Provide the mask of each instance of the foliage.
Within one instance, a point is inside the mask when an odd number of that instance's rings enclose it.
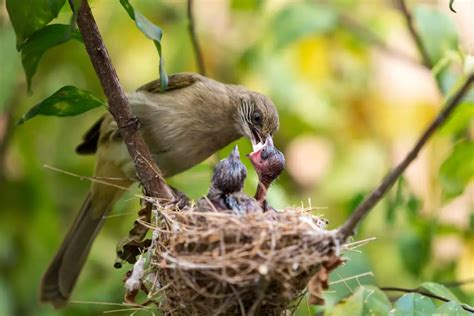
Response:
[[[75,30],[71,30],[69,25],[52,24],[46,26],[29,37],[22,46],[21,50],[23,66],[27,77],[27,84],[29,91],[31,87],[31,80],[37,69],[39,63],[42,56],[48,49],[66,42],[71,39],[82,41],[80,34]]]
[[[422,284],[419,289],[426,290],[430,293],[449,300],[449,302],[444,302],[416,292],[408,293],[404,294],[392,304],[384,292],[373,286],[360,286],[353,294],[336,305],[332,310],[328,311],[325,315],[332,316],[344,315],[365,316],[363,315],[383,316],[387,315],[394,316],[430,316],[438,313],[441,315],[467,315],[470,313],[463,309],[458,300],[447,288],[440,284],[430,282]]]
[[[442,164],[439,171],[440,181],[445,194],[449,197],[452,197],[461,194],[467,185],[474,177],[474,162],[472,158],[474,151],[474,142],[470,141],[464,141],[466,142],[461,142],[455,145],[451,153]]]
[[[390,302],[383,292],[375,286],[360,286],[354,294],[342,302],[336,305],[334,309],[330,312],[326,314],[336,316],[352,315],[356,316],[371,315],[387,315],[391,308]]]
[[[161,86],[161,91],[165,91],[168,83],[168,77],[165,71],[164,66],[164,60],[162,54],[161,42],[162,38],[162,29],[152,23],[146,18],[137,10],[133,8],[130,4],[128,0],[120,0],[120,2],[129,15],[131,19],[135,21],[136,25],[147,37],[153,41],[157,49],[158,53],[160,57],[159,69]]]
[[[65,86],[60,89],[50,96],[33,107],[24,115],[20,119],[17,124],[21,124],[37,115],[62,116],[62,117],[78,115],[100,106],[106,106],[105,102],[95,97],[91,93],[77,88],[73,86]]]
[[[7,0],[6,4],[12,25],[14,27],[17,38],[17,49],[20,50],[27,38],[44,27],[57,16],[61,8],[64,4],[66,0],[53,0],[46,3],[42,0],[24,1]]]

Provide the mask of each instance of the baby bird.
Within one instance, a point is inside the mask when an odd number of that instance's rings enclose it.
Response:
[[[258,202],[263,211],[267,211],[272,208],[269,206],[266,200],[267,191],[271,184],[282,172],[285,166],[285,159],[283,154],[276,147],[275,148],[271,139],[268,137],[263,146],[250,154],[248,156],[258,175],[259,182],[255,196],[256,201]]]
[[[238,214],[244,214],[248,212],[261,210],[258,203],[254,199],[247,196],[242,190],[247,174],[246,168],[240,160],[240,154],[236,145],[229,156],[218,163],[215,167],[210,189],[207,195],[207,199],[203,198],[198,201],[198,206],[200,210],[210,211],[214,210],[221,211],[232,211]]]

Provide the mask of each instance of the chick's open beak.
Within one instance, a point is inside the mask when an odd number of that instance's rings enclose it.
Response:
[[[235,160],[239,160],[240,158],[240,154],[238,149],[238,145],[235,145],[235,146],[229,155],[229,158],[231,158]]]
[[[264,140],[261,136],[257,131],[252,130],[252,132],[253,136],[251,140],[253,152],[250,154],[258,152],[259,150],[265,146],[269,146],[273,147],[273,143],[272,136],[270,135],[268,135]]]
[[[248,155],[247,156],[255,167],[256,166],[262,164],[266,160],[267,160],[270,154],[274,152],[274,146],[273,141],[271,136],[268,136],[263,144],[258,142],[257,146],[254,146],[254,150]]]

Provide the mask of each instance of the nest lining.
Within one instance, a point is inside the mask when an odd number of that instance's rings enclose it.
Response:
[[[328,273],[342,262],[339,255],[339,247],[336,233],[325,229],[326,221],[320,217],[313,215],[306,209],[288,209],[281,213],[271,212],[258,212],[241,215],[219,212],[201,212],[192,206],[182,210],[159,206],[154,211],[156,217],[154,221],[152,243],[147,252],[149,265],[140,276],[142,286],[165,315],[280,315],[285,313],[293,301],[302,295],[307,286],[311,303],[323,303],[321,291],[327,287]]]

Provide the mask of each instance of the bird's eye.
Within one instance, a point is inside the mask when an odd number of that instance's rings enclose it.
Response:
[[[262,121],[262,114],[260,112],[256,111],[254,113],[253,111],[252,118],[252,123],[256,125],[261,125]]]

